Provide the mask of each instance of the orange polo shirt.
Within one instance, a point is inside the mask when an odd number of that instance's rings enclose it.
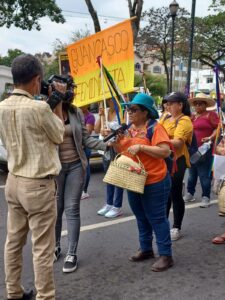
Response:
[[[165,130],[161,124],[157,124],[154,129],[153,135],[151,141],[146,137],[147,131],[146,127],[142,128],[142,130],[138,132],[133,131],[132,127],[128,130],[128,134],[119,140],[119,152],[124,152],[123,154],[131,158],[136,162],[138,162],[138,159],[125,151],[132,145],[136,145],[136,144],[152,146],[156,146],[162,143],[166,143],[170,144],[169,138]],[[148,174],[146,182],[146,185],[155,183],[159,182],[165,178],[167,171],[167,167],[164,158],[155,158],[150,155],[140,151],[137,155],[144,166],[145,170]]]

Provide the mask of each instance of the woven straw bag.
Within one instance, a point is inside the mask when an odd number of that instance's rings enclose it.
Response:
[[[129,166],[126,161],[126,164],[121,161],[122,162],[117,162],[119,154],[115,157],[114,161],[111,161],[110,165],[103,179],[103,182],[111,184],[128,190],[131,191],[142,194],[144,193],[144,188],[147,177],[147,173],[144,168],[144,167],[139,158],[136,154],[136,156],[138,160],[138,168],[131,165],[132,166]]]
[[[225,213],[225,184],[223,181],[222,187],[219,192],[218,197],[218,202],[219,212]]]

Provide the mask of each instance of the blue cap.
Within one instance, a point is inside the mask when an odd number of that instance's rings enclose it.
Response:
[[[141,105],[145,107],[148,111],[150,111],[155,119],[158,119],[159,117],[157,109],[155,107],[155,102],[153,98],[149,95],[142,93],[140,93],[136,95],[135,96],[131,102],[125,103],[123,104],[126,105],[132,105],[136,104],[137,105]]]

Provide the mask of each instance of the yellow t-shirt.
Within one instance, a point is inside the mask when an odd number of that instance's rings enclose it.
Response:
[[[191,145],[193,130],[193,126],[190,117],[183,115],[174,120],[171,120],[171,117],[163,120],[160,120],[159,123],[163,125],[166,130],[168,134],[170,139],[180,139],[184,141],[184,144],[179,149],[175,149],[176,154],[177,158],[181,157],[183,154],[185,157],[187,166],[190,167],[190,158],[189,153],[187,148],[187,144]]]

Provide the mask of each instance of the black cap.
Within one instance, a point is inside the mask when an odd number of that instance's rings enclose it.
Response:
[[[164,97],[163,100],[164,100],[168,102],[187,102],[187,98],[185,94],[181,92],[173,92],[169,94]]]

